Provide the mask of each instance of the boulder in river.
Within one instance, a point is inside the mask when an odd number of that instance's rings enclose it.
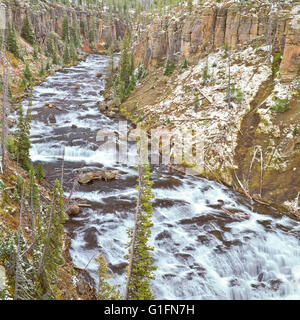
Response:
[[[95,180],[102,180],[109,181],[107,180],[117,179],[119,174],[121,174],[116,170],[97,170],[99,171],[89,172],[83,172],[79,173],[78,178],[78,182],[81,184],[87,184]]]
[[[103,74],[100,72],[98,73],[97,73],[96,77],[98,78],[102,77]]]
[[[54,115],[52,114],[50,114],[48,120],[49,118],[49,122],[52,123],[56,123],[56,119]]]
[[[47,103],[43,106],[45,107],[52,108],[54,108],[61,111],[63,110],[61,107],[57,106],[52,103]]]
[[[107,116],[112,118],[116,117],[116,113],[112,111],[108,111],[110,112],[107,112]]]
[[[99,101],[98,103],[100,111],[103,112],[107,110],[107,107],[105,102],[103,101]]]
[[[78,182],[81,184],[86,184],[92,181],[93,179],[93,173],[91,172],[88,172],[84,173],[80,173],[78,177]]]
[[[80,208],[77,204],[73,204],[68,208],[67,213],[70,216],[77,216],[80,212]]]
[[[77,125],[73,124],[72,125],[72,129],[76,129],[77,127]]]
[[[78,84],[77,83],[74,87],[74,89],[78,90],[79,88],[80,90],[80,85]]]
[[[116,178],[119,173],[116,171],[105,171],[105,180],[111,180],[116,179]]]

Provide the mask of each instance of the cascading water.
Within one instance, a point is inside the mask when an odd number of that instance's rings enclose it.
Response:
[[[153,254],[157,268],[156,277],[152,284],[153,291],[157,299],[300,299],[300,227],[297,220],[272,212],[271,208],[254,206],[249,201],[226,187],[204,179],[198,180],[172,172],[162,166],[155,166],[151,178],[154,182],[153,191],[155,195],[151,244],[155,249]],[[97,265],[92,258],[102,252],[115,275],[113,280],[123,291],[126,277],[127,229],[133,226],[136,173],[133,167],[114,164],[114,150],[101,150],[96,142],[97,130],[118,130],[118,123],[102,114],[96,103],[103,98],[98,91],[104,88],[104,79],[95,77],[98,72],[105,74],[107,56],[90,55],[86,61],[50,76],[46,82],[34,88],[33,95],[33,118],[31,134],[32,149],[31,156],[33,161],[42,161],[49,181],[53,182],[60,174],[60,166],[63,149],[65,146],[65,192],[70,191],[72,185],[70,181],[76,174],[77,169],[113,168],[121,171],[120,179],[107,182],[96,182],[92,184],[80,186],[72,196],[87,200],[93,207],[84,209],[81,215],[67,219],[66,229],[71,239],[71,247],[70,252],[75,265],[83,268],[88,264],[87,271],[96,280]],[[223,209],[248,215],[248,218],[233,217],[226,214]],[[44,107],[45,103],[52,103],[63,110]],[[50,123],[49,115],[54,115],[57,123]]]

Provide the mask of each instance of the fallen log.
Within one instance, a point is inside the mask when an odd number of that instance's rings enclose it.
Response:
[[[227,214],[233,217],[242,218],[249,218],[249,215],[247,214],[240,214],[242,213],[237,214],[233,213],[226,209],[222,207],[220,208]]]
[[[80,207],[84,207],[91,208],[92,206],[90,204],[78,203],[77,202],[77,206]]]

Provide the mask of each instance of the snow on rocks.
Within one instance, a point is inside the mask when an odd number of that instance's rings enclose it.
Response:
[[[4,290],[6,285],[6,272],[4,267],[0,265],[0,290]]]
[[[171,90],[169,96],[158,103],[150,106],[146,106],[147,114],[158,116],[161,122],[172,121],[172,126],[184,132],[194,129],[194,141],[201,141],[204,145],[206,165],[211,169],[219,169],[223,167],[233,167],[232,155],[237,144],[237,138],[243,116],[250,108],[250,104],[257,93],[262,83],[268,79],[272,73],[271,69],[267,62],[267,51],[260,48],[249,47],[243,51],[230,51],[231,62],[230,66],[231,80],[231,105],[229,106],[227,97],[228,87],[228,56],[223,48],[214,53],[210,53],[206,58],[201,58],[195,66],[191,66],[184,72],[172,75],[167,81],[167,85]],[[199,98],[199,106],[195,107],[194,101],[196,94]],[[203,76],[206,71],[207,76]],[[240,94],[238,99],[237,92]]]

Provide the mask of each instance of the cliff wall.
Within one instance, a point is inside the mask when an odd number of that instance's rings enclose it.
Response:
[[[223,4],[208,2],[202,6],[196,6],[191,14],[178,8],[171,14],[154,18],[153,22],[142,31],[142,35],[138,40],[135,47],[135,62],[144,64],[149,69],[159,64],[167,57],[174,61],[178,57],[195,58],[221,47],[227,45],[232,49],[237,49],[242,45],[248,43],[256,45],[270,42],[270,31],[272,36],[273,51],[283,53],[280,71],[283,78],[287,80],[299,73],[300,67],[300,35],[300,24],[295,16],[297,9],[286,5],[273,9],[270,15],[270,5],[256,0],[251,6],[230,2]]]

